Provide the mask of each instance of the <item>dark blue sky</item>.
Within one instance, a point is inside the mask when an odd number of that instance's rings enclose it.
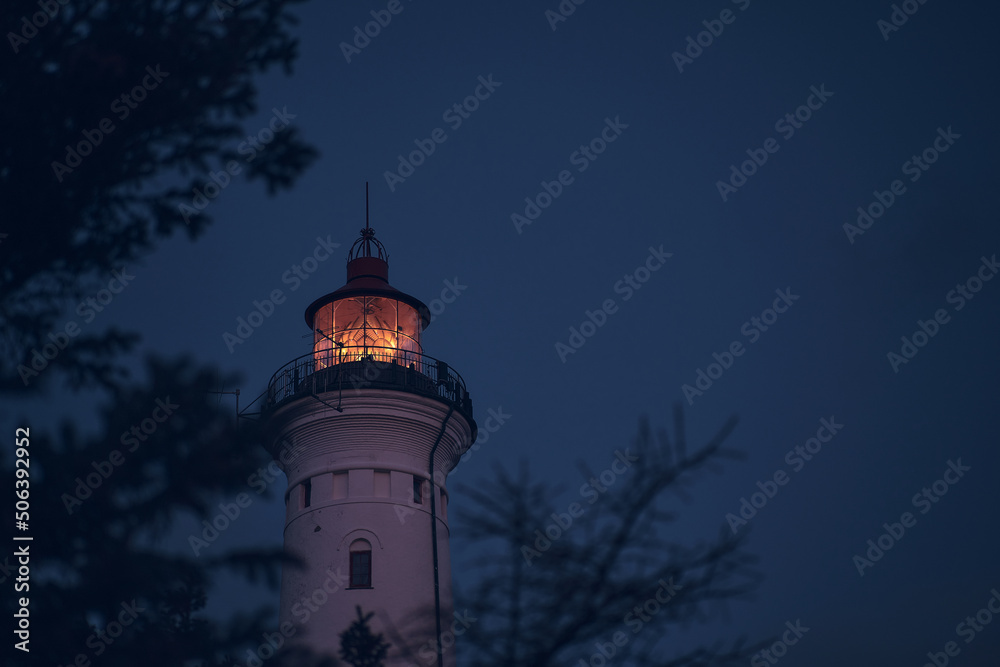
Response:
[[[512,417],[450,479],[471,484],[491,476],[491,465],[527,459],[538,476],[567,484],[567,504],[579,486],[578,458],[600,471],[633,436],[639,416],[670,428],[670,405],[684,402],[691,441],[705,440],[734,412],[742,419],[730,442],[749,455],[694,487],[692,503],[679,503],[678,536],[711,538],[765,480],[784,470],[789,479],[746,526],[767,578],[754,601],[731,604],[729,620],[714,618],[691,638],[776,635],[797,619],[811,629],[783,660],[784,665],[921,665],[949,641],[959,642],[955,665],[993,665],[1000,650],[1000,622],[985,626],[969,644],[955,630],[960,621],[983,608],[1000,581],[995,495],[998,465],[996,426],[1000,280],[984,282],[970,300],[950,295],[1000,252],[995,196],[999,145],[995,122],[996,8],[969,1],[906,3],[919,9],[885,39],[877,23],[894,13],[890,2],[766,3],[759,0],[640,3],[585,2],[553,30],[544,14],[559,3],[403,2],[403,10],[348,63],[339,45],[386,3],[310,3],[300,8],[301,55],[291,77],[275,73],[262,80],[259,115],[245,124],[249,133],[266,127],[274,109],[283,110],[323,154],[292,191],[270,198],[240,175],[209,205],[216,222],[197,243],[173,239],[134,269],[135,281],[98,322],[141,330],[144,349],[171,354],[194,350],[199,358],[244,373],[242,404],[262,392],[272,372],[309,349],[302,312],[310,302],[344,283],[346,252],[364,223],[364,181],[371,181],[371,223],[389,251],[391,283],[429,304],[451,282],[466,286],[425,333],[425,352],[448,361],[467,381],[480,419],[499,407]],[[229,545],[280,541],[283,509],[276,500],[224,535]],[[276,288],[288,299],[231,354],[222,337]],[[916,520],[894,546],[861,577],[853,560],[906,511]],[[947,320],[912,359],[894,369],[887,357],[941,308]],[[690,405],[683,390],[736,340],[744,352]],[[555,348],[609,298],[615,301],[603,325],[563,362]],[[405,181],[387,185],[385,174],[441,127],[444,138]],[[969,468],[925,514],[911,500],[959,460]],[[679,72],[674,56],[725,9],[730,23]],[[282,277],[316,249],[318,236],[341,246],[296,288]],[[845,225],[897,181],[893,202],[865,232],[849,240]],[[785,454],[813,437],[824,418],[844,427],[801,467]],[[511,221],[565,169],[563,190],[528,226]],[[619,284],[660,247],[671,256],[628,298]],[[446,111],[476,92],[482,78],[495,82],[460,126]],[[762,163],[723,199],[718,185],[752,156]],[[574,154],[610,127],[614,138],[593,160]],[[947,149],[922,171],[906,163],[936,142]],[[776,289],[799,297],[773,321]],[[242,604],[237,590],[220,590],[220,606]],[[453,531],[456,585],[466,583]],[[753,316],[774,323],[751,334]],[[799,110],[798,128],[781,119]]]

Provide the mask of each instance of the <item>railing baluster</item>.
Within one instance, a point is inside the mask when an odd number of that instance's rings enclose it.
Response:
[[[456,405],[460,410],[471,413],[471,402],[462,377],[445,362],[412,350],[403,350],[392,348],[374,348],[370,346],[348,346],[338,349],[335,358],[330,350],[324,350],[320,359],[315,351],[301,356],[286,364],[272,376],[267,389],[268,407],[273,408],[303,391],[322,393],[336,390],[343,379],[342,373],[352,366],[360,370],[363,379],[369,367],[373,366],[377,373],[372,381],[382,386],[399,387],[406,391],[437,397]],[[322,370],[322,377],[316,376]]]

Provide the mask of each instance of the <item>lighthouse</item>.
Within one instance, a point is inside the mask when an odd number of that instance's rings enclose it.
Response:
[[[312,350],[281,367],[269,380],[263,412],[265,445],[287,477],[284,549],[300,563],[285,565],[282,572],[279,623],[291,642],[320,653],[339,655],[340,635],[357,617],[356,608],[373,613],[372,628],[391,643],[387,665],[454,665],[454,652],[439,639],[453,625],[446,476],[475,439],[477,431],[469,393],[462,377],[445,361],[424,354],[423,335],[431,320],[427,305],[389,284],[387,251],[367,223],[348,255],[346,284],[308,305],[304,317],[312,336]]]

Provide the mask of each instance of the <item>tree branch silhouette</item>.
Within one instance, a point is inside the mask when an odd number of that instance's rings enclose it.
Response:
[[[18,372],[71,318],[63,313],[99,290],[111,275],[151,251],[158,242],[180,231],[195,239],[212,222],[209,209],[186,217],[181,205],[191,205],[194,188],[201,187],[230,160],[239,160],[249,179],[262,179],[270,192],[289,187],[317,155],[293,125],[274,135],[274,139],[250,161],[236,151],[239,142],[258,127],[244,128],[245,121],[259,109],[254,76],[279,64],[288,72],[297,54],[297,41],[287,32],[294,19],[287,7],[293,0],[243,0],[220,20],[213,0],[152,0],[141,3],[111,3],[95,0],[56,3],[56,13],[32,32],[21,21],[40,11],[35,0],[16,0],[0,6],[0,25],[18,27],[4,41],[13,42],[0,59],[0,97],[17,102],[0,107],[0,122],[9,132],[0,146],[0,233],[4,233],[0,254],[0,391],[34,391],[49,377]],[[115,357],[135,345],[136,337],[117,331],[96,333],[84,329],[60,352],[57,365],[67,371],[72,383],[111,386],[124,375]],[[149,86],[142,101],[129,96],[144,80]],[[267,108],[281,103],[268,99]]]
[[[623,632],[628,642],[614,649],[620,664],[677,666],[718,665],[747,660],[751,654],[743,639],[680,651],[667,660],[654,649],[671,627],[706,619],[718,604],[749,596],[760,580],[742,540],[722,528],[716,540],[689,546],[662,535],[677,516],[662,507],[672,494],[684,500],[700,474],[723,461],[742,458],[741,452],[723,446],[737,422],[733,417],[704,445],[688,453],[682,408],[674,410],[675,434],[672,441],[662,429],[655,436],[643,419],[633,444],[636,459],[627,475],[580,511],[575,519],[554,501],[561,490],[531,479],[526,465],[521,465],[516,476],[499,467],[495,479],[474,487],[459,486],[472,505],[459,509],[458,537],[490,552],[472,560],[479,581],[456,595],[456,609],[469,609],[478,620],[463,637],[462,654],[472,656],[465,664],[480,666],[520,664],[540,666],[586,664],[596,642],[610,642],[615,632]],[[624,620],[630,612],[654,595],[659,589],[674,591],[654,616],[632,629]],[[553,514],[563,513],[559,529],[545,535]],[[581,463],[584,480],[594,478],[593,473]]]

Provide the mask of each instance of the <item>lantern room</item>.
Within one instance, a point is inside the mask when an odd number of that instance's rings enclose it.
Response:
[[[346,285],[318,299],[306,309],[305,318],[313,333],[313,356],[316,370],[347,362],[371,360],[408,366],[419,358],[422,352],[421,332],[430,322],[429,308],[419,300],[392,287],[388,281],[388,257],[384,247],[375,237],[374,230],[366,226],[348,254]]]

